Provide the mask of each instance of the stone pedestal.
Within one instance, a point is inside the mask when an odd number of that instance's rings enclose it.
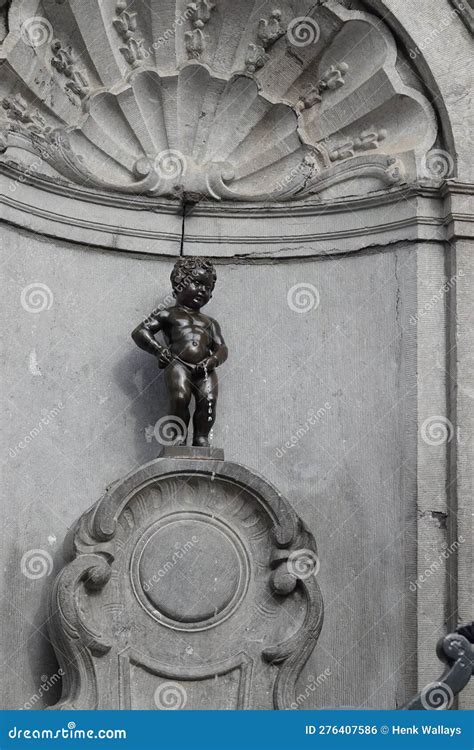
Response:
[[[191,446],[177,446],[175,447],[168,447],[164,448],[159,457],[162,458],[177,458],[182,459],[184,458],[200,460],[215,460],[224,461],[224,450],[212,447],[206,448]]]
[[[189,457],[177,458],[166,455],[144,466],[112,486],[93,508],[81,517],[70,537],[71,560],[56,579],[51,601],[51,637],[65,675],[62,699],[55,709],[286,709],[295,707],[294,683],[317,641],[322,623],[323,604],[316,580],[318,565],[315,541],[288,503],[272,485],[242,466],[205,456],[192,457],[194,449],[179,449],[175,454]]]

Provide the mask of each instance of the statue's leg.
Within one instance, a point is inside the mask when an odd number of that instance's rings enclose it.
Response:
[[[193,445],[200,447],[209,447],[209,435],[216,419],[216,406],[218,394],[218,380],[216,372],[214,371],[209,374],[207,378],[199,378],[194,381],[194,390],[196,401],[196,407],[193,420],[194,435],[193,436]]]
[[[175,445],[186,445],[190,419],[190,412],[189,407],[192,394],[192,388],[188,369],[183,365],[177,362],[173,362],[165,368],[165,379],[169,394],[170,402],[170,416],[175,418],[177,424],[173,424],[170,419],[170,428],[167,433],[173,433],[170,438]]]

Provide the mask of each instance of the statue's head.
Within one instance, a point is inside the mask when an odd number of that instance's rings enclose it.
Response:
[[[183,305],[192,309],[199,309],[205,306],[211,298],[216,282],[217,277],[215,268],[211,262],[205,259],[199,258],[180,258],[175,265],[171,274],[171,281],[174,295],[178,304]]]

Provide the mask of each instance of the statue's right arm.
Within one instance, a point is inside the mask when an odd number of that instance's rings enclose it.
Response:
[[[157,342],[155,338],[155,335],[162,330],[162,322],[160,319],[161,314],[156,315],[152,315],[139,325],[132,333],[132,338],[138,347],[151,354],[157,356],[161,356],[164,347]]]

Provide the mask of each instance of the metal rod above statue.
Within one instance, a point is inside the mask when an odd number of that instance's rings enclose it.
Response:
[[[165,379],[170,397],[170,416],[174,417],[172,438],[175,446],[187,445],[190,421],[190,406],[193,395],[195,399],[195,410],[193,420],[193,446],[207,449],[210,445],[210,436],[216,417],[216,404],[218,396],[218,380],[215,369],[226,361],[228,353],[219,325],[215,320],[201,313],[201,309],[210,301],[216,282],[216,271],[211,262],[200,258],[181,258],[176,263],[171,275],[171,281],[176,304],[168,308],[156,310],[132,332],[132,338],[139,347],[158,358],[160,368],[165,370]],[[166,344],[158,343],[155,336],[161,332]]]

